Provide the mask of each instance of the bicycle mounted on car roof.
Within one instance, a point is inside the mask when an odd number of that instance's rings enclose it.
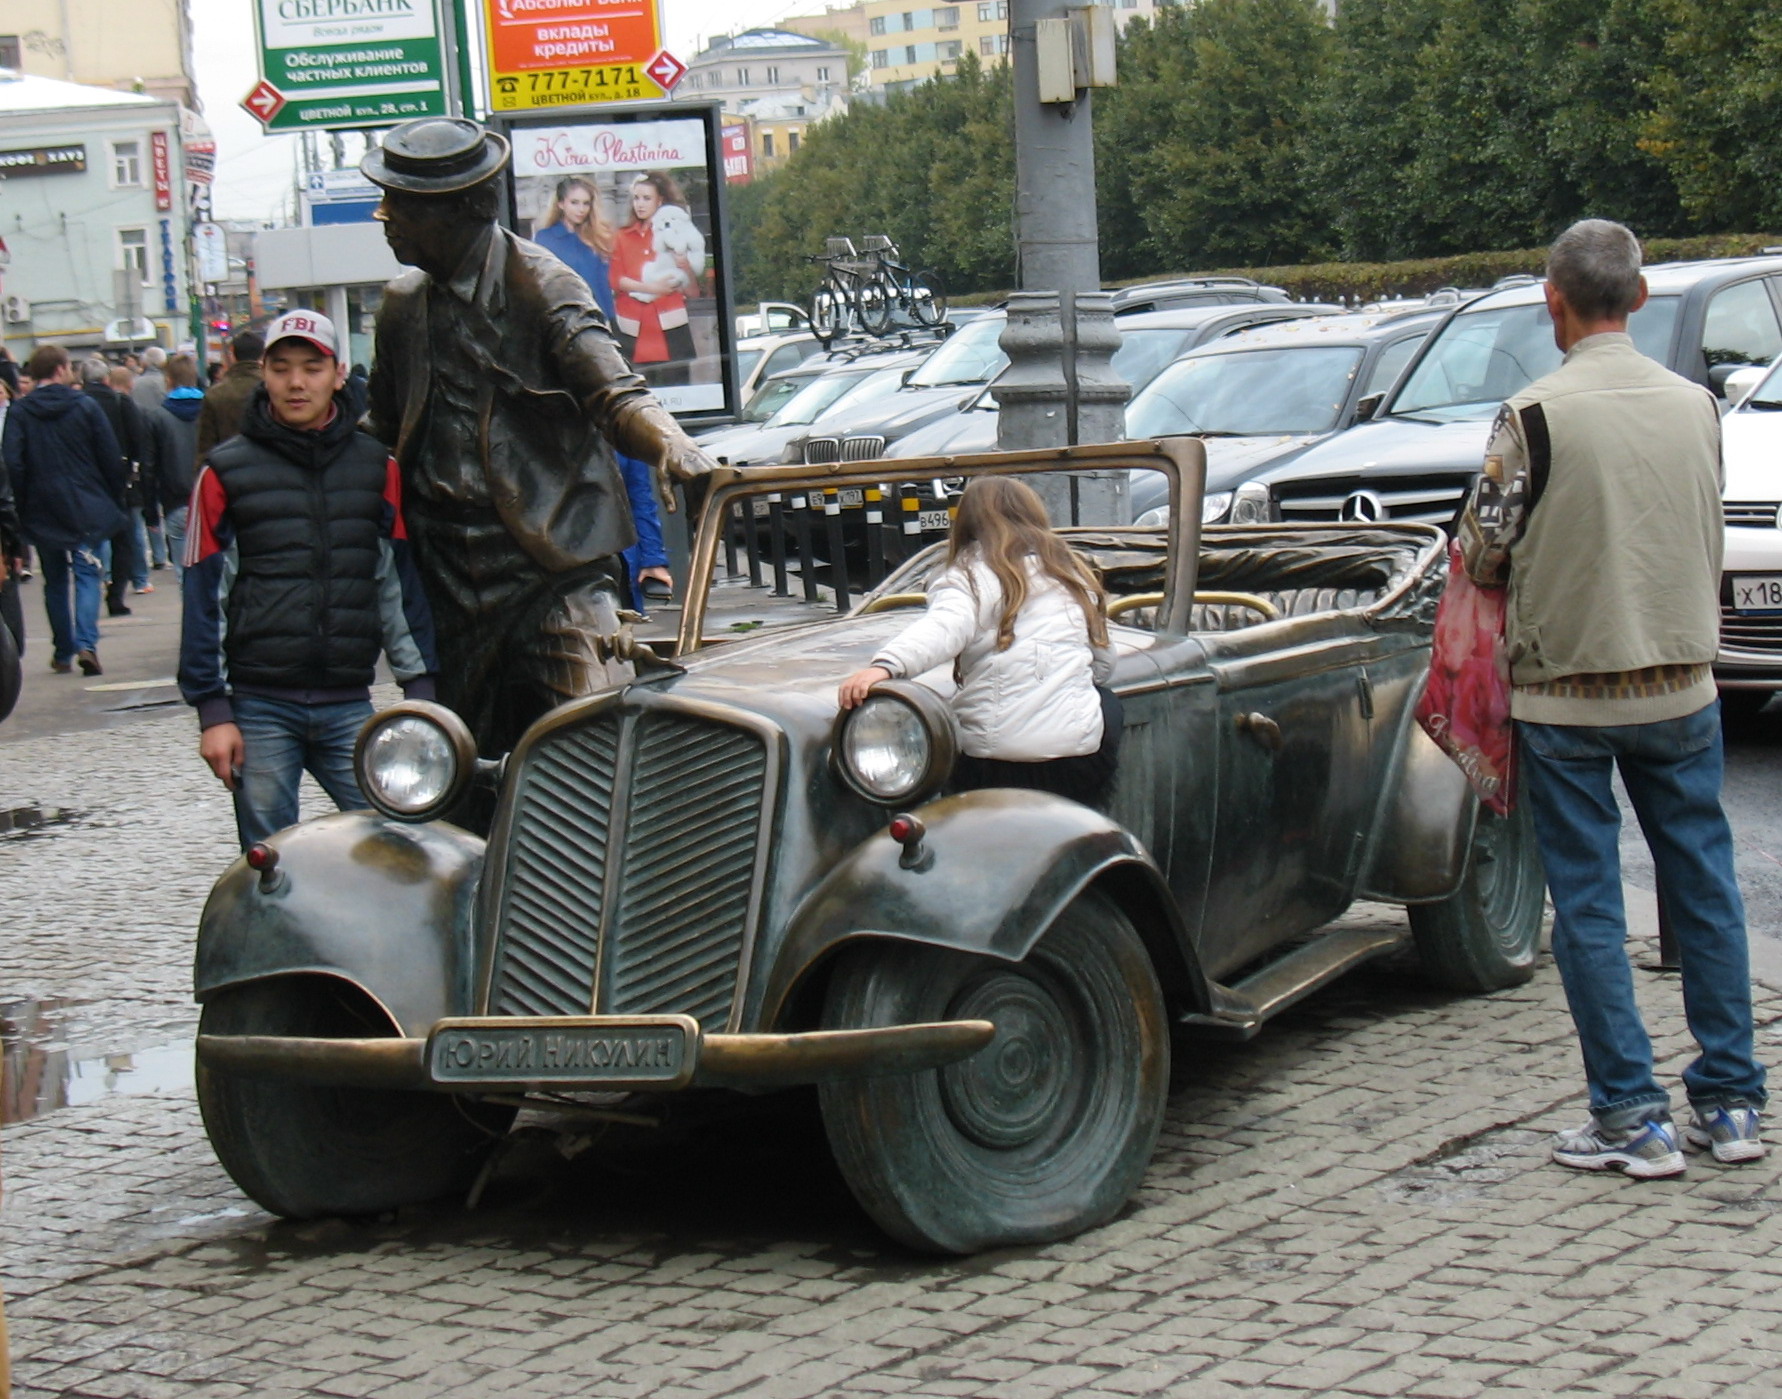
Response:
[[[826,252],[806,259],[824,266],[825,274],[809,300],[810,329],[826,345],[856,324],[866,334],[875,336],[887,333],[900,315],[909,325],[936,326],[945,319],[947,302],[938,277],[931,271],[914,271],[900,261],[901,254],[894,241],[884,235],[867,235],[859,251],[849,237],[833,236],[826,239]]]

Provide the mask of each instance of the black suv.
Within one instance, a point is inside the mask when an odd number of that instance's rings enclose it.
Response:
[[[1455,521],[1481,465],[1492,422],[1501,403],[1560,364],[1540,282],[1532,280],[1466,301],[1430,334],[1418,356],[1370,419],[1257,476],[1247,493],[1268,489],[1272,517],[1288,521]],[[1782,349],[1782,256],[1658,264],[1645,269],[1650,299],[1630,320],[1629,330],[1640,351],[1722,396],[1726,377],[1741,366],[1769,363]]]

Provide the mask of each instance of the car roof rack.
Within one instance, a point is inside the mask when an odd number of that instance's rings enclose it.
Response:
[[[848,363],[863,356],[934,347],[947,338],[958,328],[948,320],[936,326],[907,327],[879,336],[856,334],[837,338],[831,343],[824,358],[837,363]]]

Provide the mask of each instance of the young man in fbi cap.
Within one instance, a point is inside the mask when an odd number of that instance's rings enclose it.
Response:
[[[614,450],[649,463],[674,481],[694,480],[713,466],[624,360],[584,280],[551,253],[497,225],[501,173],[509,158],[507,140],[465,119],[425,118],[396,127],[362,161],[362,172],[386,191],[378,213],[394,256],[415,269],[389,284],[378,316],[369,409],[371,431],[395,446],[419,563],[437,618],[443,667],[440,699],[466,718],[486,756],[505,753],[528,725],[549,708],[612,683],[592,639],[616,631],[618,599],[625,596],[620,555],[634,540],[632,517]]]
[[[239,838],[244,849],[297,821],[300,776],[307,769],[341,809],[365,807],[352,764],[357,731],[372,711],[368,690],[381,652],[409,698],[432,699],[437,666],[430,610],[408,551],[398,468],[386,448],[355,426],[336,327],[320,313],[297,309],[268,326],[263,380],[248,401],[240,434],[211,449],[195,483],[188,526],[179,681],[184,698],[199,711],[202,758],[234,796]]]

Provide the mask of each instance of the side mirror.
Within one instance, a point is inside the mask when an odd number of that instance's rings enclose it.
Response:
[[[907,386],[915,371],[915,366],[903,371],[901,377],[901,385]]]
[[[1736,406],[1748,397],[1769,372],[1766,367],[1746,365],[1742,366],[1722,365],[1710,369],[1710,382],[1719,379],[1716,390],[1726,401],[1729,407]]]
[[[1372,419],[1382,404],[1385,395],[1383,391],[1365,396],[1357,401],[1353,421],[1357,423],[1368,421]]]

